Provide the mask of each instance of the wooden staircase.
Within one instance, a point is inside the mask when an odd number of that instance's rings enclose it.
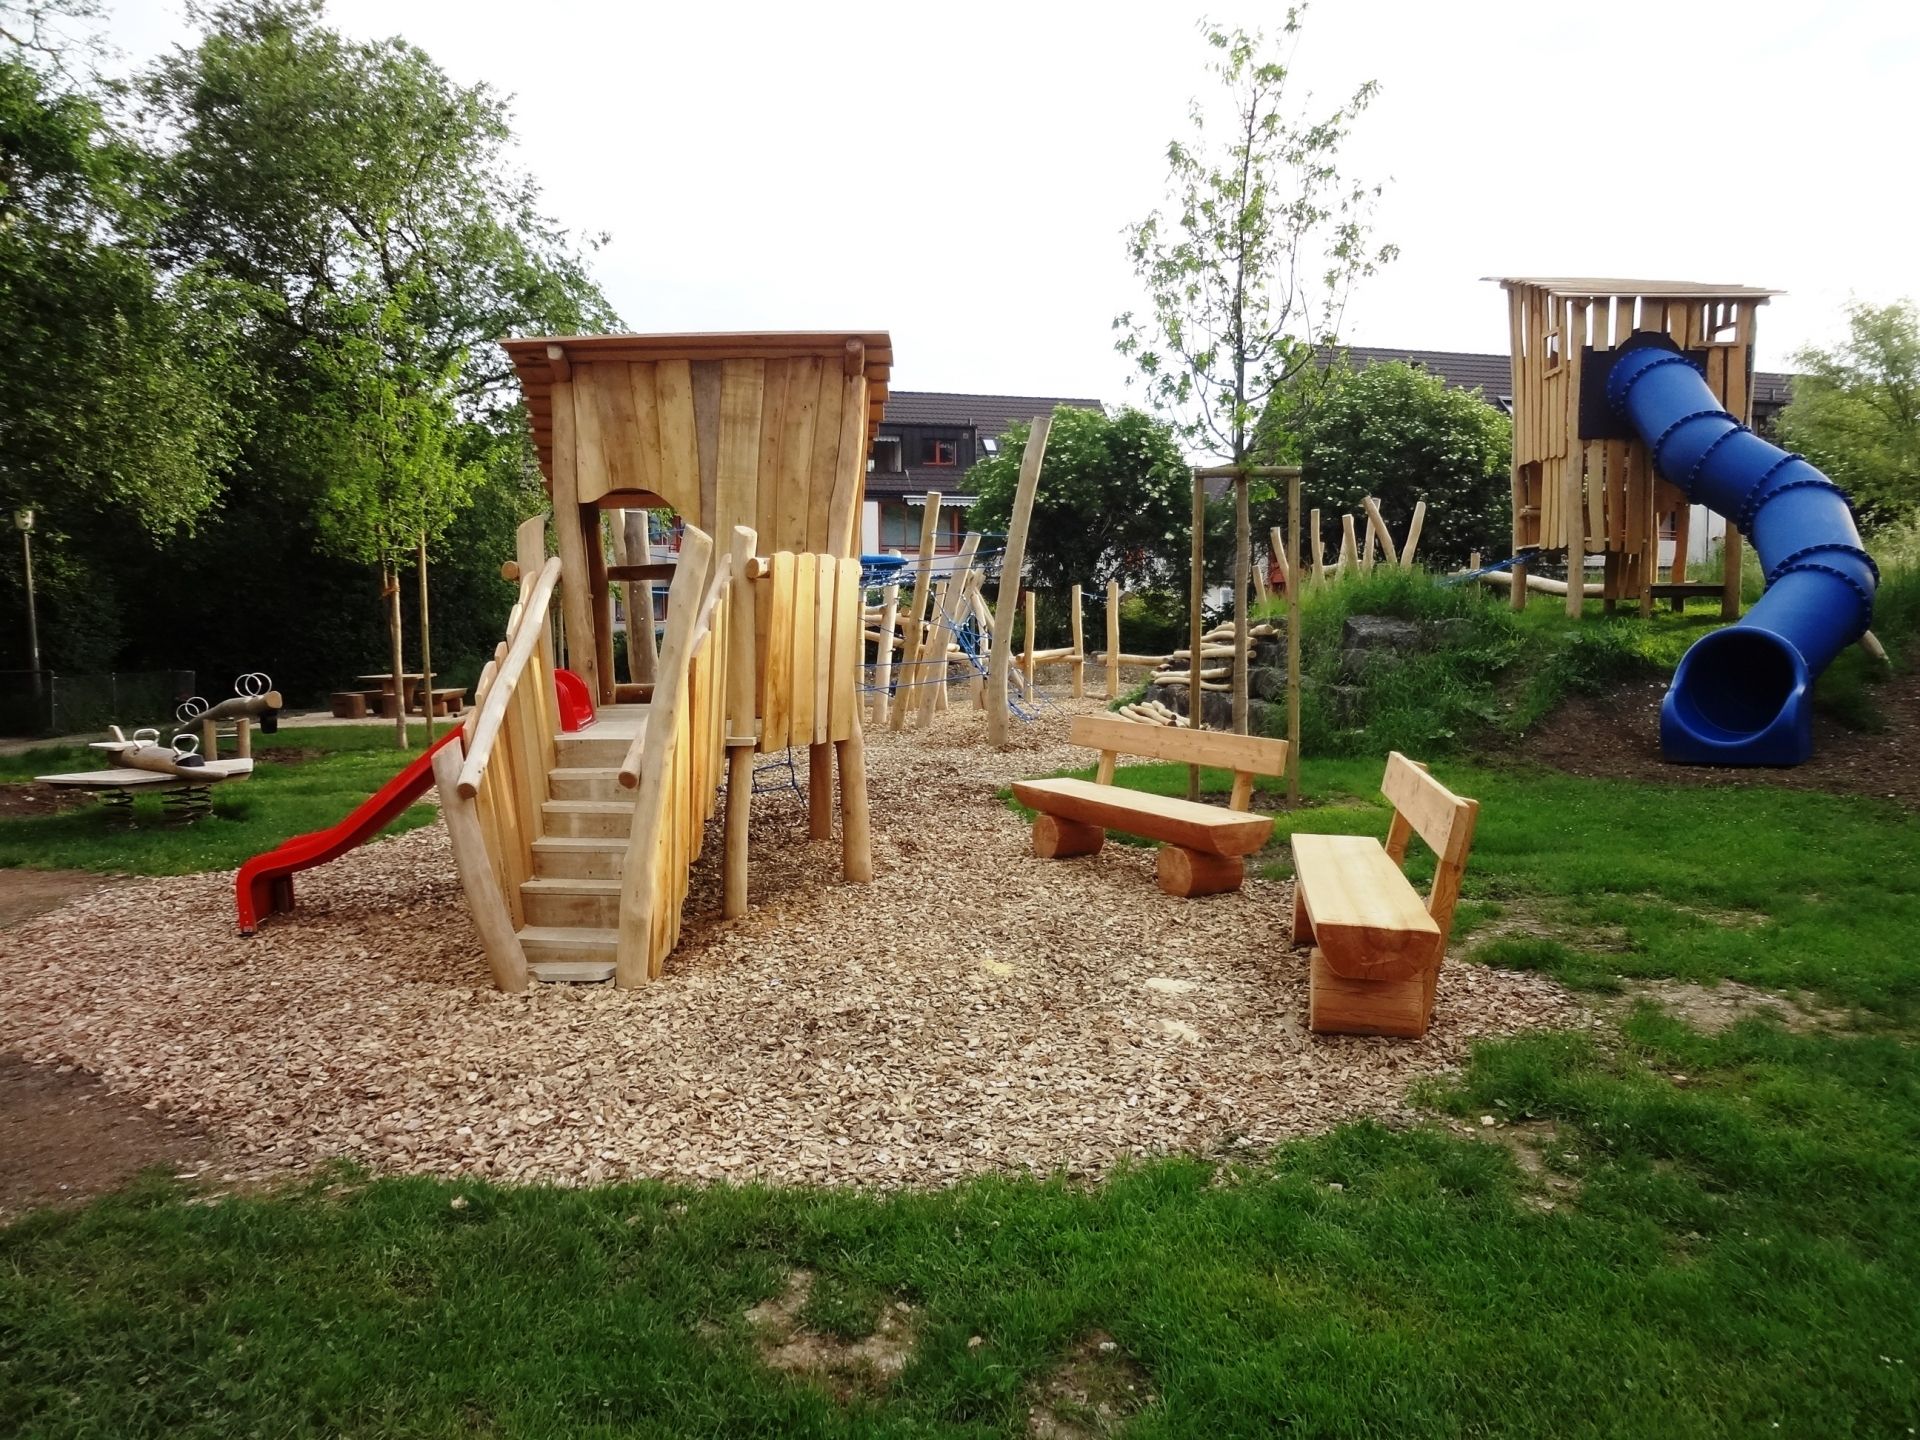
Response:
[[[540,834],[533,842],[533,875],[519,886],[524,923],[517,932],[533,978],[550,983],[597,983],[614,978],[621,881],[638,795],[618,786],[618,768],[635,736],[644,730],[648,706],[621,705],[602,708],[594,725],[582,731],[555,735],[556,764],[549,773],[549,798],[542,807]]]

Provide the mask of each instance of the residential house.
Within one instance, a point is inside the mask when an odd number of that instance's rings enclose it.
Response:
[[[893,550],[916,553],[920,543],[926,493],[935,492],[943,497],[936,552],[947,555],[959,550],[965,531],[965,511],[978,498],[965,481],[973,465],[998,453],[999,442],[1011,426],[1062,407],[1102,410],[1102,403],[1095,399],[971,394],[893,390],[888,396],[883,418],[870,451],[862,525],[862,550],[870,554]]]

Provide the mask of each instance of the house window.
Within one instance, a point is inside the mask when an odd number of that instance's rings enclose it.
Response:
[[[874,442],[870,456],[869,473],[897,474],[902,472],[902,444],[899,436],[879,436]]]
[[[924,466],[937,467],[950,467],[957,464],[957,445],[955,441],[947,438],[923,437],[921,444],[920,464]]]
[[[916,554],[919,548],[925,507],[888,499],[880,504],[880,546],[882,550],[897,550],[907,554]],[[936,535],[936,550],[942,554],[958,551],[964,537],[965,510],[960,506],[946,503],[942,509]]]

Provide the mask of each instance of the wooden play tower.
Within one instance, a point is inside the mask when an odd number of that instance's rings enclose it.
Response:
[[[1568,557],[1567,611],[1573,616],[1583,613],[1585,557],[1596,554],[1605,558],[1601,596],[1609,613],[1623,600],[1636,601],[1646,615],[1657,598],[1670,598],[1677,608],[1693,597],[1719,597],[1726,618],[1738,617],[1740,600],[1740,536],[1728,524],[1721,576],[1696,582],[1686,576],[1691,510],[1677,489],[1654,475],[1645,446],[1636,439],[1582,440],[1582,377],[1595,353],[1616,349],[1637,333],[1663,332],[1698,361],[1714,394],[1742,423],[1750,423],[1754,333],[1759,307],[1779,292],[1742,285],[1559,277],[1498,277],[1509,303],[1513,422],[1512,495],[1514,548]],[[1513,606],[1523,608],[1528,591],[1524,564],[1513,570]],[[1660,577],[1662,532],[1675,544],[1670,574]]]
[[[808,751],[810,835],[832,838],[837,767],[842,873],[853,882],[872,878],[859,698],[862,616],[857,522],[871,437],[885,403],[892,348],[884,332],[832,332],[537,338],[502,342],[518,371],[550,497],[556,555],[548,557],[544,515],[521,525],[514,567],[520,596],[458,740],[435,753],[434,765],[461,882],[497,984],[519,990],[533,980],[643,982],[659,974],[678,937],[692,869],[724,792],[724,913],[745,911],[754,756]],[[683,523],[674,555],[623,559],[622,534],[646,536],[646,512],[668,509]],[[630,603],[629,679],[616,678],[613,585],[640,586],[641,603]],[[599,708],[590,725],[567,728],[555,684],[580,688]],[[652,586],[669,584],[664,641],[654,656]]]

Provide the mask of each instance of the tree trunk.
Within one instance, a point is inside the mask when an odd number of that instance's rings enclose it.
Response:
[[[425,722],[425,742],[430,748],[434,740],[433,697],[434,676],[431,655],[428,582],[429,574],[426,535],[423,531],[418,546],[419,622],[423,677],[423,707]]]
[[[383,597],[389,601],[388,620],[390,648],[390,665],[396,703],[396,745],[403,750],[408,748],[401,606],[397,566],[383,565]]]

